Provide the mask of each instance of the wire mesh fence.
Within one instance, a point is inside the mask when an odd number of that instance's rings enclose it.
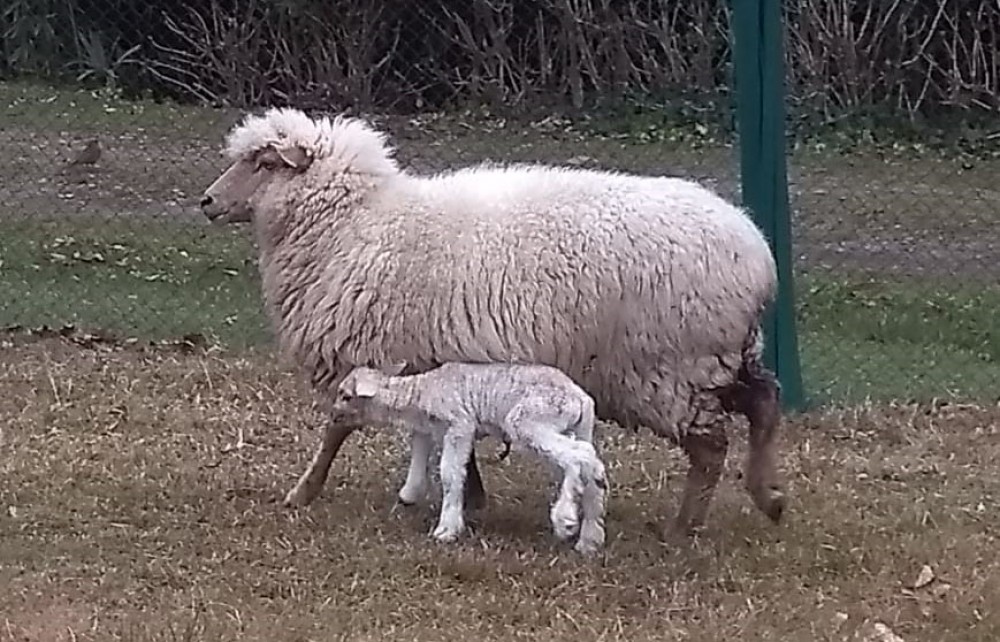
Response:
[[[364,114],[390,133],[402,165],[421,173],[481,161],[538,161],[692,177],[739,201],[730,111],[729,11],[727,2],[578,2],[491,0],[428,3],[283,1],[13,0],[0,18],[3,31],[0,144],[7,160],[0,168],[0,325],[31,327],[69,323],[152,340],[201,333],[235,348],[266,344],[270,335],[260,307],[254,251],[247,231],[211,227],[196,210],[199,194],[225,165],[218,151],[226,130],[247,110],[273,104]],[[786,12],[791,145],[790,167],[800,332],[807,389],[813,397],[842,399],[935,395],[990,396],[1000,354],[997,321],[1000,244],[994,238],[998,198],[994,127],[1000,10],[987,3],[850,3],[816,0],[789,4]],[[910,124],[935,110],[982,115],[932,139],[886,132],[874,117],[848,123],[842,114],[888,114]],[[869,135],[842,145],[843,131]],[[822,135],[798,136],[805,124]]]

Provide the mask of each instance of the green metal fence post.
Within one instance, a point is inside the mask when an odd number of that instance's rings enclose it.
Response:
[[[777,300],[767,314],[765,360],[776,372],[782,386],[782,398],[786,408],[801,409],[805,403],[802,383],[795,320],[791,242],[785,154],[783,35],[782,30],[781,0],[732,0],[732,34],[734,39],[733,54],[740,151],[743,200],[768,238],[777,261],[779,284]]]

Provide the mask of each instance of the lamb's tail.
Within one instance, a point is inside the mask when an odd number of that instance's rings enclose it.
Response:
[[[509,438],[505,437],[503,439],[504,446],[504,450],[499,456],[498,461],[502,462],[506,459],[509,454],[511,450],[511,442]]]

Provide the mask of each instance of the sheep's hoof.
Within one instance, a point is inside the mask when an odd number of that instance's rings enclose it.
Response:
[[[652,521],[647,521],[645,524],[647,530],[661,543],[681,546],[687,544],[701,530],[687,525],[682,525],[676,522],[672,524],[664,526]]]
[[[315,497],[315,493],[308,492],[306,488],[297,486],[287,493],[282,502],[283,506],[287,508],[299,508],[304,507],[311,503]]]
[[[787,504],[787,500],[785,495],[777,485],[772,485],[751,494],[758,508],[775,524],[780,523]]]

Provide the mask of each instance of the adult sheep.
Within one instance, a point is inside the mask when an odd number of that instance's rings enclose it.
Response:
[[[422,178],[399,169],[384,135],[362,120],[346,117],[314,119],[295,109],[271,109],[262,115],[249,115],[229,132],[224,151],[233,163],[205,192],[200,206],[213,222],[252,222],[256,234],[264,298],[282,348],[300,365],[317,391],[331,399],[344,376],[356,366],[406,362],[417,373],[450,361],[538,363],[559,367],[594,397],[598,416],[629,428],[646,427],[684,449],[690,464],[674,528],[685,534],[703,525],[726,458],[728,416],[738,412],[749,419],[749,445],[744,482],[756,506],[777,523],[786,504],[776,469],[779,390],[775,377],[761,365],[761,316],[776,292],[776,265],[763,235],[744,212],[698,184],[681,179],[529,165],[473,167]],[[331,415],[311,462],[284,502],[302,507],[318,496],[339,448],[358,425]],[[399,497],[408,504],[407,489],[426,475],[426,453],[412,452],[409,472]],[[475,504],[485,498],[474,455],[467,466],[469,498]]]

